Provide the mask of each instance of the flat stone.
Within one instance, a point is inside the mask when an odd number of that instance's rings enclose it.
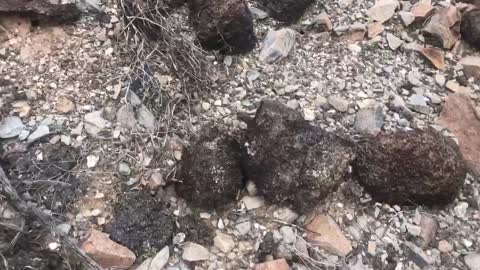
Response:
[[[408,26],[412,24],[415,20],[415,15],[413,13],[405,11],[400,11],[399,14],[405,26]]]
[[[426,268],[430,267],[433,262],[432,258],[425,254],[421,248],[412,243],[407,241],[408,242],[405,242],[407,256],[419,267],[422,269],[426,269]]]
[[[34,132],[30,134],[31,135],[27,138],[27,142],[32,142],[38,140],[43,137],[48,135],[50,132],[50,130],[48,126],[44,125],[40,125]]]
[[[480,270],[480,254],[478,253],[474,254],[470,254],[465,256],[464,259],[465,263],[469,268],[471,270]]]
[[[217,232],[215,237],[214,240],[214,244],[221,252],[225,253],[225,254],[229,252],[235,247],[235,243],[233,239],[230,235],[225,234],[221,232]]]
[[[249,233],[251,229],[251,221],[248,219],[239,219],[238,221],[237,219],[237,224],[235,225],[235,229],[236,229],[239,235],[245,235]]]
[[[194,261],[201,261],[208,260],[210,256],[208,249],[198,244],[191,242],[186,242],[184,245],[183,249],[183,253],[182,257],[184,260],[193,262]]]
[[[480,177],[480,120],[476,113],[475,105],[469,98],[459,94],[454,94],[447,97],[442,111],[437,121],[441,126],[449,129],[455,136],[458,139],[460,150],[471,172]]]
[[[409,81],[413,86],[417,86],[418,87],[423,85],[423,84],[420,80],[420,75],[419,73],[414,71],[410,71],[407,75],[408,82]]]
[[[392,50],[396,50],[397,49],[401,46],[402,46],[403,42],[401,39],[390,33],[387,33],[386,38],[387,41],[389,46]]]
[[[295,242],[296,238],[296,234],[294,230],[289,226],[282,226],[280,229],[280,233],[282,236],[282,241],[286,244],[291,244]]]
[[[423,48],[419,48],[419,52],[430,62],[432,63],[434,67],[440,70],[444,70],[445,69],[445,65],[444,54],[442,50],[430,47],[425,47]]]
[[[381,0],[376,2],[376,4],[369,9],[367,10],[366,14],[371,18],[378,22],[382,23],[392,18],[395,13],[395,11],[399,5],[399,2],[395,0]]]
[[[289,270],[289,266],[286,260],[284,259],[280,259],[278,260],[270,261],[258,264],[256,264],[253,268],[253,270]]]
[[[314,217],[305,227],[307,233],[306,240],[315,246],[322,248],[331,253],[335,255],[343,257],[347,255],[352,251],[352,247],[351,243],[345,236],[338,225],[335,222],[329,215],[322,214]]]
[[[101,111],[96,111],[89,113],[85,114],[84,118],[85,120],[85,129],[87,133],[93,136],[97,135],[109,125],[109,122],[103,118],[103,110],[99,110]]]
[[[254,197],[248,196],[246,196],[242,198],[242,202],[243,202],[247,210],[251,210],[259,208],[264,206],[265,205],[265,201],[263,197],[259,196]]]
[[[274,63],[279,61],[288,56],[292,50],[295,43],[296,36],[296,32],[294,30],[286,28],[287,29],[281,29],[276,31],[270,30],[267,35],[263,43],[262,49],[259,55],[259,59],[264,62],[269,63]]]
[[[325,12],[323,12],[313,18],[312,23],[313,24],[316,26],[316,29],[321,32],[331,31],[333,29],[333,25],[327,13]]]
[[[338,111],[342,112],[346,112],[348,109],[349,104],[348,101],[340,97],[336,96],[330,96],[328,99],[328,103]]]
[[[93,229],[89,232],[88,237],[83,243],[81,247],[84,252],[85,252],[94,260],[100,265],[105,268],[126,269],[132,266],[136,259],[135,254],[127,248],[110,240],[107,234],[100,232]]]
[[[461,94],[468,97],[472,94],[473,90],[468,87],[463,86],[459,84],[456,80],[449,80],[445,85],[447,89],[455,93]]]
[[[383,24],[379,22],[375,22],[368,24],[367,30],[368,28],[368,38],[373,38],[377,36],[383,32],[385,28]]]
[[[87,161],[87,167],[90,168],[94,168],[97,164],[99,160],[99,157],[98,156],[90,155],[86,157]]]
[[[25,125],[24,125],[19,117],[13,116],[8,116],[10,117],[5,117],[0,124],[0,138],[4,139],[16,137],[20,135],[22,131],[26,129]]]
[[[354,125],[356,130],[360,132],[364,132],[375,136],[380,132],[383,125],[385,117],[381,108],[377,107],[378,108],[369,108],[361,109],[357,112]]]
[[[425,41],[433,46],[442,47],[446,49],[450,49],[456,44],[459,39],[460,35],[450,28],[460,20],[460,16],[455,6],[450,4],[448,7],[442,8],[437,11],[428,21],[426,25],[422,28],[422,33],[425,38]]]
[[[129,104],[125,104],[119,109],[116,115],[116,120],[125,127],[132,129],[136,127],[137,123],[137,121],[135,115],[135,111],[133,106]]]
[[[459,218],[461,219],[465,219],[468,207],[469,207],[469,204],[466,202],[459,202],[454,208],[455,215]]]
[[[156,121],[154,116],[152,112],[144,105],[142,105],[138,110],[137,115],[137,119],[139,124],[145,128],[150,131],[154,131],[156,127]]]
[[[255,18],[261,20],[268,18],[268,13],[258,8],[251,6],[249,7],[250,11],[254,17]]]
[[[420,227],[421,229],[420,236],[423,240],[420,248],[427,249],[429,245],[435,238],[438,228],[438,222],[432,217],[423,214],[420,223]]]
[[[60,112],[65,114],[70,112],[74,110],[75,106],[74,102],[69,99],[66,97],[61,96],[57,98],[56,110]]]
[[[452,245],[449,242],[445,240],[440,240],[438,244],[438,250],[444,253],[450,253],[454,249]]]
[[[118,168],[119,172],[123,175],[128,176],[131,174],[131,170],[128,164],[124,163],[125,162],[120,162],[118,166]]]
[[[273,216],[275,218],[288,223],[292,223],[300,216],[296,212],[287,207],[282,207],[274,211]]]
[[[136,270],[160,270],[164,269],[164,268],[168,262],[170,255],[169,247],[167,246],[166,246],[152,258],[149,258],[144,261]]]
[[[420,95],[414,94],[408,99],[407,103],[407,107],[413,110],[414,111],[424,114],[429,114],[431,113],[433,109],[427,105],[425,98],[425,97]]]
[[[426,17],[432,12],[433,8],[432,3],[431,5],[431,0],[422,0],[420,1],[412,7],[411,11],[414,16],[418,18],[424,18]]]

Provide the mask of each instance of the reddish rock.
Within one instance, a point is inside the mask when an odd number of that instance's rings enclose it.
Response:
[[[338,256],[346,256],[352,251],[352,247],[351,243],[345,236],[338,225],[335,222],[329,215],[321,214],[323,215],[316,215],[309,223],[305,225],[305,229],[307,232],[306,240],[313,245],[324,249],[329,252]]]
[[[382,23],[378,22],[373,22],[368,25],[368,38],[372,38],[378,35],[383,32],[385,28]]]
[[[438,222],[432,217],[424,215],[422,215],[420,223],[420,227],[421,229],[420,233],[421,243],[420,247],[424,248],[422,249],[427,249],[429,245],[435,238],[438,228]]]
[[[476,113],[475,106],[469,98],[460,94],[452,94],[446,98],[444,107],[438,120],[437,120],[439,124],[447,128],[455,135],[459,142],[460,150],[470,170],[471,171],[478,176],[480,176],[480,119]]]
[[[85,252],[94,260],[100,265],[105,268],[126,269],[132,266],[136,259],[135,254],[127,248],[109,239],[108,234],[103,233],[93,229],[89,233],[88,237],[83,243],[81,248]]]
[[[459,31],[454,31],[453,27],[460,21],[460,15],[455,6],[451,5],[450,6],[440,9],[431,17],[429,21],[425,26],[422,31],[425,37],[427,42],[433,45],[438,47],[442,47],[447,49],[451,49],[459,39]]]
[[[415,17],[421,19],[425,18],[432,12],[433,8],[432,3],[431,5],[431,0],[422,0],[413,6],[410,12],[414,14]]]
[[[284,259],[280,259],[278,260],[270,261],[258,264],[255,265],[253,269],[254,270],[289,270],[289,266],[286,260]]]
[[[428,60],[434,65],[434,67],[440,70],[444,70],[445,68],[445,64],[444,55],[442,51],[438,49],[427,47],[420,49],[420,53]]]

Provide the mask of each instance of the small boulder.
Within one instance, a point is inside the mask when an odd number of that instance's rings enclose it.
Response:
[[[245,171],[248,178],[255,182],[260,195],[264,195],[266,202],[284,204],[293,204],[295,210],[300,212],[310,210],[321,200],[337,188],[347,177],[349,164],[353,157],[353,152],[347,141],[333,134],[326,132],[318,127],[310,125],[299,112],[295,111],[276,101],[263,100],[258,109],[254,120],[249,123],[247,131],[248,150],[245,160]]]
[[[366,12],[369,17],[378,22],[382,23],[387,21],[391,18],[392,18],[395,13],[395,11],[399,6],[399,2],[396,0],[381,0],[376,2],[376,4],[369,9]]]
[[[385,117],[381,108],[377,107],[378,108],[365,108],[358,111],[356,116],[354,125],[357,131],[367,133],[375,136],[380,132],[382,127],[384,123],[384,119]]]
[[[358,180],[376,200],[396,204],[406,205],[411,204],[434,204],[445,205],[453,200],[464,182],[466,175],[466,167],[458,147],[452,140],[431,129],[424,131],[416,130],[409,132],[400,132],[393,134],[380,134],[373,138],[368,138],[358,143],[357,148],[357,157],[353,164],[354,174]]]
[[[107,234],[100,232],[96,230],[92,229],[89,233],[88,238],[83,242],[82,246],[82,250],[90,256],[99,264],[104,268],[127,269],[132,266],[136,259],[135,254],[127,248],[110,240]]]
[[[210,252],[206,248],[201,245],[192,242],[188,242],[184,245],[182,258],[187,261],[193,262],[196,261],[201,261],[208,260],[210,256]]]
[[[462,58],[459,63],[463,66],[463,70],[466,76],[468,77],[472,77],[477,80],[480,80],[480,57],[476,56],[469,56]]]
[[[243,186],[243,176],[241,166],[241,158],[243,150],[242,146],[233,138],[216,128],[206,128],[201,131],[199,139],[190,146],[184,149],[182,155],[182,166],[180,177],[181,182],[177,183],[176,188],[177,194],[179,194],[193,206],[203,208],[215,208],[222,207],[235,200],[238,192]]]
[[[349,254],[352,250],[352,246],[351,242],[347,239],[340,228],[333,219],[333,218],[328,215],[323,214],[321,215],[317,215],[309,222],[305,226],[307,233],[306,240],[315,246],[322,248],[331,253],[335,255],[344,257]]]
[[[480,48],[480,10],[476,9],[463,14],[461,24],[461,35],[464,40],[471,45],[477,48]]]
[[[225,234],[221,232],[217,232],[217,233],[214,239],[214,244],[221,252],[225,253],[225,254],[229,252],[235,247],[235,243],[233,239],[230,235]]]
[[[202,47],[207,50],[219,50],[223,53],[232,54],[246,53],[254,49],[256,42],[256,38],[253,26],[253,17],[245,0],[189,0],[189,4],[191,12],[190,16],[193,26],[197,33],[197,37]]]
[[[423,29],[422,32],[426,40],[429,44],[447,49],[451,49],[459,39],[459,34],[451,29],[460,19],[460,15],[455,6],[451,5],[450,6],[440,9],[430,19]]]
[[[283,22],[288,24],[296,22],[303,15],[305,11],[314,1],[312,0],[259,0],[259,2],[267,11],[272,18],[278,21]]]

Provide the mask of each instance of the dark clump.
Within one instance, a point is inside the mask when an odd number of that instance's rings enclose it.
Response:
[[[206,223],[195,216],[185,216],[178,218],[177,222],[177,226],[175,234],[181,233],[185,233],[185,241],[194,242],[204,246],[213,246],[213,231]]]
[[[9,178],[19,194],[27,194],[34,201],[39,204],[45,205],[49,209],[53,211],[62,213],[70,203],[74,201],[81,193],[80,182],[71,171],[77,165],[79,157],[79,150],[62,144],[41,144],[30,147],[26,153],[14,153],[9,155],[3,160],[0,163],[5,170]],[[41,160],[38,155],[42,156]]]
[[[468,43],[473,46],[480,49],[480,10],[478,9],[476,10],[470,11],[465,13],[462,18],[461,27],[461,33],[462,39],[463,39]]]
[[[64,4],[53,4],[46,0],[37,0],[33,1],[29,0],[2,0],[0,3],[0,16],[5,15],[24,15],[28,16],[33,20],[38,20],[59,23],[68,23],[76,21],[80,18],[81,12],[74,3]]]
[[[256,254],[257,261],[262,262],[266,261],[266,257],[272,254],[277,245],[276,246],[274,239],[273,234],[270,230],[264,237],[262,243],[260,243],[259,247]]]
[[[191,11],[190,16],[193,26],[197,33],[197,37],[202,47],[207,50],[219,50],[223,53],[228,54],[233,54],[246,53],[254,49],[256,42],[256,38],[253,25],[253,17],[245,1],[246,0],[189,0],[190,9]]]
[[[295,22],[299,20],[303,15],[305,11],[313,2],[313,0],[259,0],[260,4],[266,8],[270,16],[276,20],[282,22],[290,24]]]
[[[409,132],[401,132],[389,135],[384,134],[361,141],[357,147],[357,157],[353,164],[354,173],[357,179],[376,200],[396,204],[404,205],[415,204],[440,205],[449,203],[455,198],[466,177],[466,167],[458,147],[452,140],[431,129],[424,131],[416,130]]]
[[[138,256],[147,253],[155,252],[170,244],[172,240],[174,232],[174,223],[172,218],[168,214],[164,212],[163,205],[159,202],[147,192],[135,192],[131,191],[126,193],[124,198],[121,198],[114,210],[114,218],[111,224],[110,238],[134,251]]]
[[[183,151],[182,160],[182,168],[180,176],[181,182],[177,183],[176,188],[177,194],[182,197],[194,207],[207,208],[220,208],[235,200],[238,192],[243,188],[243,176],[241,168],[241,163],[242,147],[235,139],[216,128],[208,128],[203,130],[198,141],[194,142],[192,146],[188,147]]]
[[[333,134],[326,132],[318,127],[310,125],[297,111],[293,110],[278,102],[272,101],[262,101],[254,120],[250,123],[247,131],[248,151],[245,162],[246,172],[248,178],[255,182],[260,193],[269,203],[292,204],[300,212],[311,210],[318,202],[336,189],[347,178],[349,163],[355,157],[349,142]]]

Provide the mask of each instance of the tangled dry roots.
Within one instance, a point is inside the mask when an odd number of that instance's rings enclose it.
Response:
[[[206,52],[199,47],[194,41],[194,35],[188,25],[188,17],[184,9],[178,9],[184,4],[185,0],[118,0],[120,8],[122,7],[126,25],[124,32],[128,46],[126,54],[132,57],[131,63],[132,79],[140,78],[144,84],[159,84],[157,74],[171,74],[177,79],[178,83],[177,87],[185,93],[187,98],[194,92],[201,93],[207,91],[211,88],[211,81],[208,73],[210,64]],[[172,101],[164,98],[156,99],[157,104]],[[158,92],[158,87],[154,87]]]

